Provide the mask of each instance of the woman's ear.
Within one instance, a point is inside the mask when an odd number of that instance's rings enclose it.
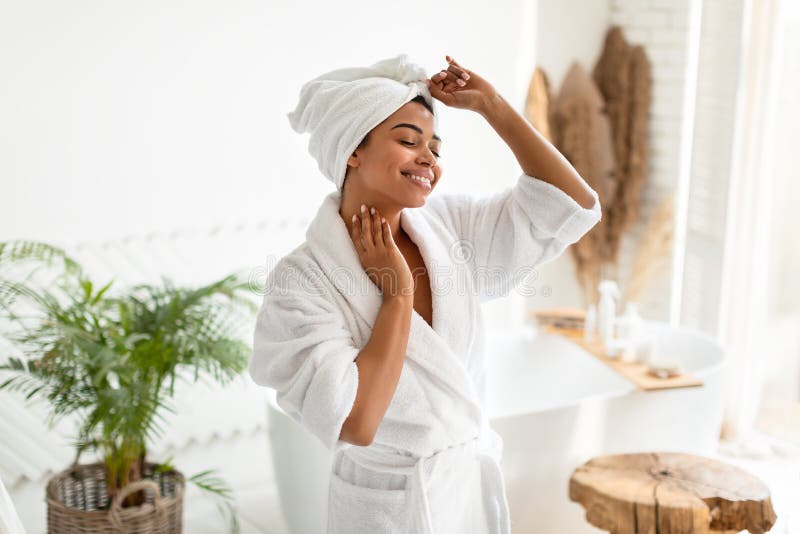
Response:
[[[347,165],[349,167],[358,167],[360,162],[359,158],[358,157],[357,152],[355,152],[348,158]]]

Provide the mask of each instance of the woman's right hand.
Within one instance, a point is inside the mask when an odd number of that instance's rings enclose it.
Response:
[[[351,224],[350,235],[359,257],[362,266],[369,277],[380,290],[384,299],[396,296],[403,296],[413,298],[414,286],[412,274],[404,257],[395,243],[389,225],[375,208],[366,209],[362,204],[362,212],[360,216],[354,215]]]

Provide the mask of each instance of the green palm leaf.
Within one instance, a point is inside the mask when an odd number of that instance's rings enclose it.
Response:
[[[77,458],[87,450],[97,450],[104,458],[109,471],[109,494],[113,494],[141,470],[149,444],[165,431],[164,414],[174,410],[169,403],[176,380],[208,378],[226,384],[245,370],[251,349],[242,339],[242,325],[248,325],[258,308],[248,282],[241,273],[234,273],[200,287],[178,287],[165,277],[159,285],[141,284],[117,292],[111,280],[102,285],[93,283],[80,264],[56,246],[30,241],[0,242],[0,336],[12,343],[25,357],[8,356],[0,367],[0,388],[49,401],[51,425],[67,414],[78,414],[79,428],[74,442]],[[206,471],[189,480],[230,501],[223,481]],[[43,272],[56,273],[55,279],[43,279]]]

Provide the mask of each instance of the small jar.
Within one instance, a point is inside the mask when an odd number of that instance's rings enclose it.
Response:
[[[649,365],[653,359],[655,351],[655,341],[651,336],[640,339],[636,346],[636,356],[637,362]]]

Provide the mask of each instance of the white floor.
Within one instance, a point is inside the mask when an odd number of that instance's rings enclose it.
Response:
[[[278,497],[272,483],[272,466],[269,458],[266,432],[259,431],[249,435],[239,435],[227,440],[220,440],[208,445],[192,444],[175,456],[174,463],[187,477],[206,469],[217,469],[233,488],[236,500],[241,534],[265,533],[272,534],[289,534],[281,514]],[[228,524],[217,509],[216,502],[193,485],[187,484],[184,506],[184,533],[189,534],[217,534],[229,532]],[[44,500],[44,482],[8,489],[27,534],[44,534],[46,530],[46,506]]]
[[[233,487],[237,505],[241,534],[265,533],[270,534],[290,534],[281,514],[278,496],[272,480],[272,465],[268,455],[268,445],[266,432],[258,432],[248,436],[240,436],[232,443],[218,441],[211,447],[194,445],[181,452],[180,468],[187,476],[208,468],[216,468]],[[216,507],[215,501],[190,484],[184,504],[184,532],[188,534],[217,534],[229,531],[227,524]],[[220,459],[219,465],[206,465],[208,457]]]
[[[718,459],[738,466],[762,479],[771,490],[773,506],[779,519],[770,532],[774,534],[800,534],[800,455],[797,450],[784,452],[769,459],[741,458],[719,454]],[[257,485],[237,488],[237,498],[239,502],[242,532],[246,534],[252,533],[289,534],[280,513],[277,497],[273,492]],[[189,494],[186,503],[187,533],[198,534],[223,532],[224,524],[220,524],[216,510],[201,499]],[[260,443],[251,441],[248,448],[243,448],[242,453],[255,456],[258,450],[266,451],[266,441]],[[513,534],[549,534],[547,533],[518,533]],[[197,516],[199,509],[204,511]]]
[[[176,458],[176,466],[189,476],[204,469],[217,468],[234,488],[238,507],[240,527],[243,534],[290,534],[281,515],[278,497],[270,480],[272,476],[272,466],[267,454],[267,440],[265,432],[259,432],[206,446],[192,445]],[[770,489],[778,521],[770,532],[777,534],[800,534],[800,455],[794,449],[769,459],[750,459],[720,455],[718,459],[734,464],[761,478]],[[188,486],[184,507],[184,531],[188,534],[217,534],[229,531],[214,502],[193,486]],[[28,534],[43,534],[45,530],[44,488],[28,484],[24,492],[9,490]],[[208,463],[209,457],[217,461],[213,466]]]

